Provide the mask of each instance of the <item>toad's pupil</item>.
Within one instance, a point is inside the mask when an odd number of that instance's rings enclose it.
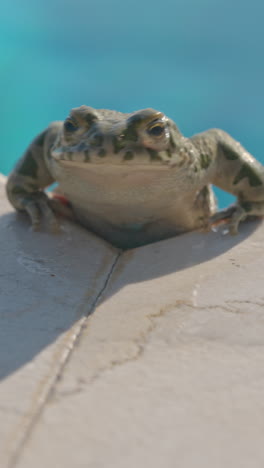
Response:
[[[164,131],[164,127],[159,125],[157,125],[148,130],[148,133],[153,136],[160,136]]]

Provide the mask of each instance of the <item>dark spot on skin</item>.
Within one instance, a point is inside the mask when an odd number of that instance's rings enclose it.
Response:
[[[252,203],[250,202],[243,202],[242,204],[241,202],[241,206],[246,212],[250,212],[252,209]]]
[[[12,194],[17,195],[21,195],[25,196],[28,195],[28,191],[27,191],[19,185],[14,185],[16,186],[13,186],[12,190]]]
[[[101,149],[98,153],[98,156],[101,157],[105,157],[106,155],[106,150],[105,149]]]
[[[201,195],[205,198],[207,198],[210,192],[208,186],[204,186],[200,192]]]
[[[123,132],[125,140],[130,141],[134,141],[134,142],[138,141],[138,129],[141,125],[146,119],[146,115],[143,113],[135,113],[137,114],[131,116],[127,121],[127,126],[124,132]]]
[[[161,161],[162,159],[158,152],[152,149],[148,148],[147,150],[149,153],[151,161]]]
[[[114,153],[118,153],[120,151],[125,148],[126,144],[126,141],[125,141],[123,136],[118,136],[120,137],[113,137],[112,141],[114,150]]]
[[[143,113],[136,113],[128,118],[128,126],[134,126],[134,125],[138,126],[141,122],[146,120],[146,116],[143,111]]]
[[[134,157],[134,153],[131,151],[127,151],[124,156],[123,159],[126,160],[132,160]]]
[[[254,171],[254,169],[250,167],[251,166],[247,164],[243,164],[240,170],[236,176],[233,182],[234,185],[238,184],[243,178],[248,178],[249,185],[253,187],[255,187],[261,185],[262,185],[262,181]]]
[[[21,164],[18,169],[19,174],[25,175],[26,176],[30,176],[34,178],[37,178],[38,166],[37,162],[35,160],[31,151],[29,150],[28,150]]]
[[[200,158],[201,166],[202,169],[207,169],[209,167],[211,160],[210,156],[209,156],[206,154],[200,154]]]
[[[95,114],[89,113],[85,115],[84,118],[84,119],[89,126],[90,126],[97,120],[99,119],[94,115]]]
[[[134,125],[129,125],[125,130],[123,133],[123,136],[124,140],[128,141],[132,141],[134,142],[138,141],[137,126],[138,125],[132,126]]]
[[[236,152],[226,145],[222,143],[221,146],[221,148],[223,151],[225,158],[229,160],[234,160],[238,159],[239,156],[238,155]]]
[[[176,144],[175,143],[172,135],[170,133],[169,142],[169,143],[172,149],[175,149],[176,148]]]
[[[117,153],[126,147],[126,146],[128,142],[137,142],[138,140],[138,136],[137,129],[140,124],[144,119],[143,116],[139,115],[135,115],[135,116],[130,117],[127,122],[127,126],[121,135],[113,137],[113,142],[114,152]]]
[[[103,135],[99,134],[97,134],[93,136],[90,141],[90,145],[94,147],[98,147],[102,145],[103,141]]]
[[[197,219],[197,224],[199,225],[200,229],[205,229],[207,227],[208,221],[208,217],[204,216],[199,216]]]

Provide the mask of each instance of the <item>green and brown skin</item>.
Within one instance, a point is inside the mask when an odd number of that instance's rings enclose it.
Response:
[[[34,140],[9,177],[7,184],[7,194],[10,201],[17,210],[24,210],[29,214],[34,230],[38,229],[45,219],[53,230],[57,229],[56,207],[58,203],[47,196],[43,189],[54,182],[58,182],[60,190],[70,202],[72,212],[76,220],[113,244],[122,248],[134,247],[170,237],[186,231],[198,230],[208,230],[213,222],[229,218],[229,231],[236,234],[239,223],[247,216],[264,216],[264,168],[236,141],[222,130],[212,129],[188,138],[183,136],[173,121],[154,109],[147,109],[128,114],[107,110],[97,110],[84,106],[72,110],[65,122],[54,122]],[[226,210],[217,212],[211,183],[237,196],[237,203]]]

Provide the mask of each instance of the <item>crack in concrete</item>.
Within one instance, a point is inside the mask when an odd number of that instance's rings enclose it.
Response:
[[[138,361],[143,355],[149,342],[151,335],[158,326],[158,319],[165,316],[174,309],[179,309],[184,306],[192,310],[200,311],[209,310],[218,310],[221,312],[225,312],[233,314],[244,314],[245,312],[233,306],[236,304],[250,304],[263,307],[264,303],[248,300],[243,301],[235,300],[228,300],[223,304],[215,304],[198,306],[196,302],[182,300],[178,300],[173,303],[161,308],[156,312],[150,314],[146,314],[145,318],[149,319],[150,324],[146,331],[142,334],[140,338],[132,340],[132,344],[135,344],[137,348],[133,355],[116,360],[111,361],[108,365],[99,369],[89,380],[83,380],[76,387],[70,390],[60,391],[59,398],[70,396],[81,393],[86,389],[87,385],[90,385],[101,378],[106,372],[111,371],[130,362]],[[198,289],[196,285],[194,289]]]
[[[41,382],[41,388],[36,391],[38,396],[35,408],[30,408],[24,416],[19,424],[18,433],[24,434],[17,443],[11,454],[7,463],[7,468],[15,468],[19,460],[21,454],[29,439],[45,408],[47,403],[51,398],[57,384],[62,377],[65,368],[78,344],[89,317],[93,312],[100,301],[107,287],[119,260],[123,252],[119,250],[110,268],[102,287],[84,316],[79,320],[79,324],[75,333],[72,334],[72,329],[71,332],[71,343],[68,342],[63,344],[63,349],[59,351],[62,355],[57,370],[52,377],[47,389],[44,388],[50,376],[49,376]],[[44,392],[44,396],[40,394]]]
[[[137,349],[133,356],[127,357],[123,359],[111,361],[110,365],[104,367],[89,380],[84,382],[77,388],[68,392],[61,392],[60,396],[72,395],[84,391],[86,386],[93,383],[102,377],[105,372],[110,371],[127,363],[136,361],[143,356],[150,339],[151,335],[158,326],[158,319],[163,317],[169,313],[174,309],[179,309],[184,306],[192,310],[198,310],[202,311],[207,310],[218,310],[221,312],[225,312],[235,314],[244,314],[244,312],[234,307],[226,305],[225,304],[250,304],[260,306],[264,306],[264,303],[260,303],[255,301],[240,301],[238,300],[226,301],[224,305],[215,304],[200,306],[189,301],[179,300],[174,303],[160,309],[152,314],[150,314],[144,316],[150,320],[150,325],[141,338],[141,339],[131,341],[137,346]]]
[[[243,304],[247,303],[263,307],[264,303],[247,300],[243,301],[236,300],[228,301],[221,305],[216,304],[200,306],[197,305],[197,284],[195,287],[195,303],[190,301],[178,300],[174,303],[161,308],[156,312],[144,315],[150,321],[147,330],[137,339],[130,341],[137,346],[133,355],[116,360],[111,361],[109,364],[102,368],[88,380],[83,379],[75,388],[67,391],[63,391],[59,393],[59,398],[74,395],[83,392],[87,386],[92,384],[103,376],[107,372],[131,362],[139,360],[145,352],[151,336],[158,325],[159,319],[170,313],[174,309],[179,309],[184,306],[194,310],[217,309],[231,313],[244,313],[234,306],[236,304]],[[20,456],[36,425],[48,401],[53,397],[56,390],[56,386],[62,377],[65,369],[72,355],[79,343],[82,337],[83,331],[87,324],[87,320],[90,314],[94,311],[104,295],[116,269],[123,252],[119,250],[107,275],[103,285],[85,316],[81,319],[79,327],[74,336],[71,344],[64,353],[64,357],[61,362],[59,368],[46,392],[45,398],[40,401],[38,408],[33,411],[28,426],[24,432],[24,436],[14,453],[7,468],[15,468]]]
[[[255,305],[261,307],[263,307],[264,306],[264,302],[263,298],[259,298],[263,300],[263,302],[259,302],[251,300],[232,300],[226,301],[226,303],[233,304],[248,304]]]
[[[82,382],[74,388],[69,390],[60,391],[59,398],[75,395],[83,392],[87,386],[92,384],[100,379],[106,372],[111,371],[118,367],[120,367],[130,362],[134,362],[140,359],[143,355],[145,351],[151,335],[158,325],[158,319],[166,315],[174,309],[183,306],[187,306],[195,309],[196,307],[192,304],[187,301],[177,300],[177,301],[160,309],[156,312],[150,314],[146,314],[145,318],[149,319],[150,324],[146,331],[142,334],[140,338],[130,341],[137,346],[135,353],[131,356],[122,358],[118,360],[111,361],[108,365],[99,369],[89,380],[82,379]]]

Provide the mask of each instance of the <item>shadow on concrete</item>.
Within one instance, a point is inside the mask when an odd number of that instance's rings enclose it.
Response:
[[[66,223],[65,232],[56,236],[45,233],[34,233],[29,230],[28,218],[10,213],[0,217],[1,258],[0,287],[0,377],[1,380],[31,361],[37,355],[66,331],[82,316],[91,313],[93,305],[98,294],[98,279],[115,264],[119,251],[82,228]],[[259,221],[242,224],[238,236],[224,235],[220,232],[214,233],[189,233],[171,239],[124,252],[119,258],[114,273],[113,279],[103,296],[103,301],[129,283],[137,283],[173,273],[210,260],[230,250],[250,236],[259,225]],[[107,275],[100,285],[101,291],[107,280]],[[175,288],[177,284],[175,275]]]

